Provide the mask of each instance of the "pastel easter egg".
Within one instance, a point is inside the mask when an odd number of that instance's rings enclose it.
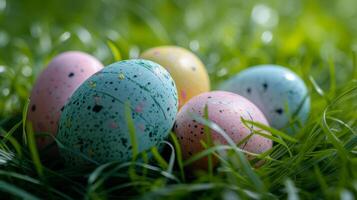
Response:
[[[175,46],[162,46],[150,49],[141,54],[142,58],[154,61],[166,68],[169,72],[173,78],[176,84],[178,92],[179,100],[179,109],[186,102],[193,97],[201,93],[210,91],[210,85],[209,78],[208,74],[204,65],[198,57],[191,52],[183,48]]]
[[[59,132],[57,136],[58,139],[66,148],[59,149],[61,154],[69,165],[84,165],[89,164],[89,160],[99,163],[105,163],[111,161],[125,162],[132,158],[132,143],[129,132],[128,123],[125,116],[131,113],[135,129],[135,134],[139,152],[147,150],[154,146],[158,146],[167,136],[173,125],[178,108],[178,103],[177,92],[175,84],[169,73],[162,67],[158,64],[147,60],[137,59],[123,61],[111,64],[88,79],[78,88],[64,108],[59,125]],[[128,103],[130,106],[130,113],[124,111]]]
[[[288,121],[296,119],[302,123],[306,122],[310,111],[310,100],[307,88],[303,80],[293,72],[287,68],[276,65],[258,65],[260,66],[251,67],[239,73],[227,81],[222,85],[221,89],[224,90],[236,93],[245,97],[259,107],[267,118],[272,127],[279,129],[285,129],[290,133],[296,132],[298,123],[292,124]]]
[[[242,119],[253,121],[265,125],[269,125],[263,114],[255,105],[245,98],[233,93],[221,91],[214,91],[201,94],[193,98],[184,105],[179,112],[174,126],[174,130],[180,142],[183,156],[185,160],[205,149],[201,144],[201,140],[207,143],[203,125],[197,122],[192,116],[194,114],[204,117],[204,109],[207,104],[208,111],[208,119],[220,126],[233,141],[237,144],[251,134],[253,130],[261,131],[266,134],[270,134],[254,126],[248,127],[242,122]],[[272,148],[272,141],[258,134],[253,134],[244,144],[240,145],[240,148],[253,153],[260,154]],[[218,132],[211,131],[213,143],[227,144],[227,141]],[[203,158],[193,163],[192,167],[196,169],[207,169],[207,158]]]
[[[28,111],[27,118],[32,124],[33,128],[36,133],[49,134],[56,136],[60,115],[64,105],[78,87],[89,77],[104,67],[97,59],[90,55],[79,51],[69,51],[60,54],[54,58],[39,76],[35,84],[31,93]],[[46,136],[39,136],[37,142],[39,148],[43,148],[53,142],[53,138]]]

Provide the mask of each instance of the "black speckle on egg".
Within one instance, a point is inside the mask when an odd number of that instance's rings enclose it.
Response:
[[[275,110],[276,113],[280,115],[283,113],[283,109],[281,108],[279,108]]]
[[[246,91],[248,94],[251,94],[251,88],[247,88]]]
[[[32,105],[31,110],[33,113],[36,109],[36,105],[34,105],[36,104]]]
[[[64,106],[62,106],[60,110],[61,111],[65,110],[64,109]]]
[[[97,113],[101,111],[103,107],[104,106],[99,105],[95,105],[92,110],[93,111]]]
[[[266,82],[262,84],[264,90],[265,92],[268,88],[268,84]]]
[[[72,72],[71,71],[68,75],[69,78],[73,77],[75,74]]]

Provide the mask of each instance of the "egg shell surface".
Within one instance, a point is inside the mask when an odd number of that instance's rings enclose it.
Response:
[[[60,54],[52,60],[39,76],[35,84],[31,93],[27,118],[32,124],[33,128],[36,133],[45,133],[55,135],[56,137],[58,124],[61,112],[66,102],[77,88],[89,77],[104,67],[95,57],[85,53],[77,51],[69,51]],[[43,148],[47,145],[53,142],[53,139],[49,137],[37,137],[37,143],[39,148]]]
[[[58,140],[64,144],[70,151],[66,149],[60,149],[61,154],[69,165],[84,165],[89,163],[77,154],[79,153],[98,163],[103,163],[111,161],[115,161],[124,162],[130,160],[132,156],[132,144],[130,138],[127,122],[125,116],[125,103],[129,102],[135,129],[136,138],[140,152],[156,146],[166,138],[173,125],[178,108],[178,98],[175,84],[169,73],[162,67],[158,64],[147,60],[138,59],[136,60],[127,60],[111,64],[88,79],[78,88],[66,105],[62,114],[59,127]]]
[[[208,74],[204,65],[198,57],[191,52],[183,48],[175,46],[162,46],[158,47],[152,48],[144,52],[140,57],[156,62],[167,69],[173,78],[176,84],[178,92],[179,100],[179,109],[186,102],[193,97],[201,93],[210,91],[210,85],[209,78]]]
[[[245,98],[233,93],[222,91],[214,91],[201,94],[193,98],[185,104],[179,112],[174,126],[174,130],[180,142],[184,160],[204,150],[204,148],[201,144],[200,140],[206,141],[206,136],[204,130],[204,126],[192,118],[192,113],[204,117],[204,108],[207,104],[208,112],[208,119],[222,128],[233,141],[237,144],[253,132],[250,130],[261,130],[254,126],[247,128],[241,120],[242,119],[253,121],[269,126],[267,121],[263,114],[255,105]],[[253,153],[262,153],[272,148],[272,141],[264,137],[254,133],[248,141],[240,146],[240,148]],[[196,169],[207,169],[207,158],[203,158],[193,163],[192,167]],[[217,142],[221,144],[227,144],[226,140],[218,133],[212,130],[211,132],[213,143]],[[267,134],[271,133],[263,132]]]
[[[258,106],[267,118],[271,126],[277,129],[286,129],[290,133],[294,133],[298,128],[296,124],[292,125],[289,124],[289,119],[292,119],[294,115],[302,123],[306,122],[310,111],[310,100],[307,87],[302,79],[296,74],[289,69],[278,65],[258,65],[260,66],[251,67],[239,73],[224,83],[220,89],[238,94],[245,97]]]

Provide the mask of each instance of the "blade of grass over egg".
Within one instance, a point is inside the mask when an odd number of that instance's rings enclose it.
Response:
[[[136,137],[135,125],[133,120],[132,117],[132,113],[130,103],[131,102],[127,101],[125,103],[125,117],[127,126],[129,133],[130,138],[130,142],[132,149],[132,162],[134,162],[136,161],[139,154],[139,149]],[[135,181],[141,178],[136,173],[135,165],[131,165],[128,172],[132,181]]]
[[[211,148],[215,149],[213,150],[215,151],[205,151],[207,152],[211,152],[207,154],[207,158],[210,154],[213,159],[213,156],[220,160],[222,162],[220,163],[224,163],[226,164],[227,162],[223,157],[219,155],[219,151],[217,154],[217,151],[221,150],[222,152],[223,148],[215,148],[213,147],[220,146],[221,146],[221,144],[217,144],[213,145],[210,147],[202,140],[200,140],[201,145],[203,146],[205,150],[207,150]]]
[[[227,142],[230,147],[239,155],[241,163],[243,165],[244,170],[258,191],[266,190],[263,186],[262,180],[259,178],[251,168],[248,161],[243,159],[240,155],[245,155],[241,152],[244,152],[251,155],[251,153],[245,151],[238,148],[233,140],[215,123],[211,121],[205,119],[200,116],[191,113],[191,116],[198,122],[202,124],[207,126],[223,137]],[[254,156],[258,156],[260,155],[256,155]]]
[[[143,163],[148,164],[149,164],[149,159],[146,151],[144,151],[140,153],[140,155],[142,159]],[[142,173],[142,177],[145,181],[148,172],[147,169],[143,168]]]
[[[204,126],[204,132],[206,137],[207,147],[208,148],[212,147],[213,145],[211,131],[208,126]],[[207,156],[208,164],[208,172],[211,179],[213,175],[213,161],[212,154],[210,154]],[[204,108],[204,117],[207,121],[209,118],[208,107],[207,103]]]
[[[288,102],[286,100],[284,103],[284,111],[288,117],[288,124],[281,129],[284,130],[288,130],[286,129],[290,128],[294,134],[296,131],[295,123],[296,121],[291,113]]]
[[[110,49],[113,56],[115,62],[122,60],[122,58],[119,48],[114,41],[113,41],[109,39],[107,40],[107,44],[109,48]]]
[[[170,138],[174,145],[175,153],[176,153],[176,157],[178,165],[180,172],[181,179],[185,182],[185,177],[183,161],[181,147],[178,140],[176,136],[173,132],[170,132]]]
[[[43,178],[43,167],[41,162],[40,159],[37,149],[34,132],[32,127],[31,123],[27,123],[26,132],[27,132],[27,136],[28,146],[32,159],[33,162],[37,172],[39,176],[39,177]]]
[[[132,118],[132,113],[129,100],[128,102],[127,100],[125,103],[125,115],[126,123],[128,128],[130,139],[131,144],[132,148],[132,160],[135,161],[137,156],[139,152],[138,145],[136,137],[136,134],[134,122]]]
[[[290,157],[292,156],[292,153],[289,147],[284,140],[280,139],[280,137],[278,134],[277,137],[274,137],[273,134],[271,135],[264,133],[260,132],[262,131],[257,131],[253,129],[251,129],[252,133],[248,136],[250,137],[245,137],[249,139],[252,135],[257,134],[261,136],[271,140],[278,143],[279,144],[283,145],[285,147],[289,153]],[[271,133],[271,132],[269,129],[273,130],[276,130],[265,125],[252,121],[246,120],[242,118],[241,119],[241,120],[246,127],[250,127],[249,126],[248,124],[255,125],[260,128]],[[259,124],[261,126],[259,126],[255,124]],[[268,129],[266,128],[270,128]]]
[[[290,136],[285,133],[275,129],[268,126],[254,121],[248,120],[246,120],[242,118],[243,119],[241,119],[243,123],[250,124],[269,132],[270,133],[273,135],[279,136],[284,139],[290,142],[297,143],[298,141],[298,140]]]
[[[26,128],[27,124],[27,117],[28,107],[30,102],[29,98],[25,103],[22,114],[22,124],[23,122],[22,130],[22,134],[23,142],[26,146],[27,144]]]

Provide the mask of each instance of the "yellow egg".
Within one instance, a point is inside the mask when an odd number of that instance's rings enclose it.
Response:
[[[189,100],[193,97],[201,93],[210,91],[210,84],[208,74],[204,65],[198,57],[191,52],[183,48],[175,46],[162,46],[149,49],[141,54],[141,58],[151,60],[159,64],[168,70],[171,75],[175,81],[179,97],[179,108],[185,104]]]

